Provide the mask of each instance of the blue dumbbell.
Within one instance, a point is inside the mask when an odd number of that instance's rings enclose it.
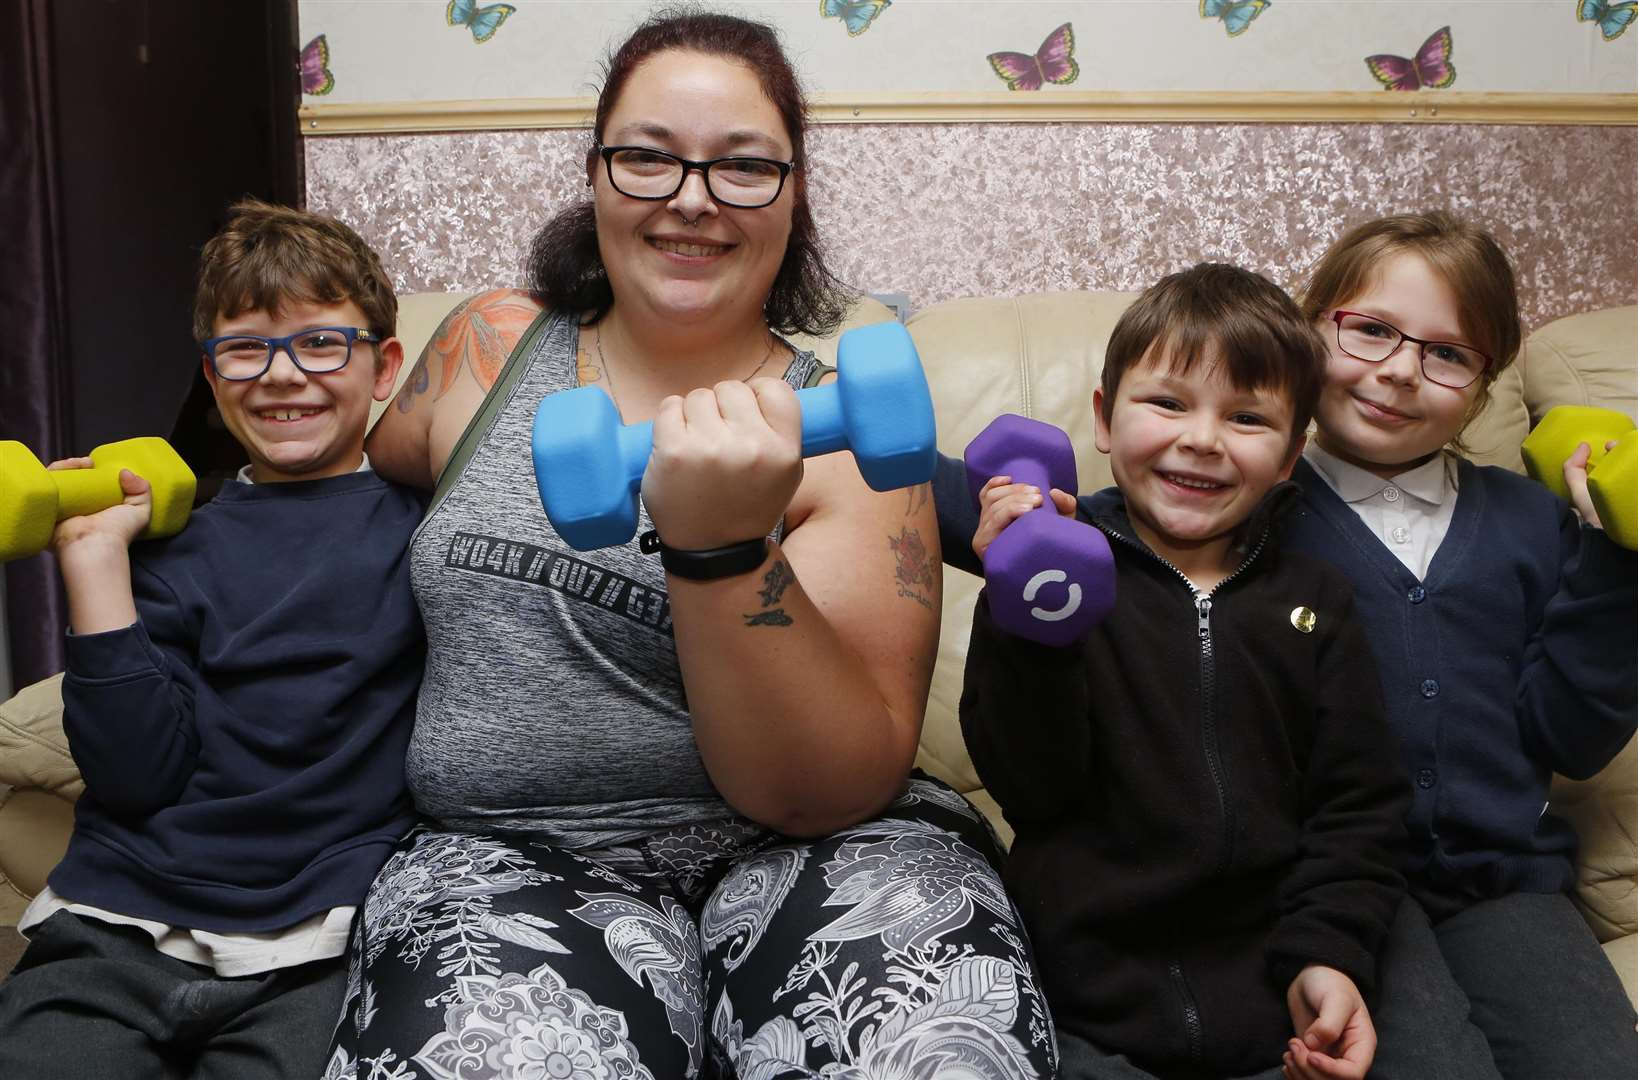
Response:
[[[888,322],[847,330],[838,342],[837,381],[796,392],[802,416],[802,451],[804,458],[850,449],[866,483],[879,492],[930,481],[936,464],[935,426],[930,392],[912,340],[901,323]],[[640,485],[652,450],[652,421],[623,426],[613,402],[601,388],[588,386],[548,395],[537,408],[532,435],[532,457],[542,505],[554,528],[572,548],[588,550],[625,543],[636,531]]]

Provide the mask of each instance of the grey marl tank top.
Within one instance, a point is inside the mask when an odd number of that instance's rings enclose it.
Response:
[[[622,546],[581,553],[566,546],[539,505],[529,448],[534,409],[544,395],[576,386],[577,322],[554,314],[528,354],[510,360],[523,365],[489,430],[470,433],[478,442],[464,469],[420,527],[412,546],[412,581],[428,635],[428,660],[405,771],[419,810],[452,828],[533,831],[550,843],[577,849],[629,842],[656,830],[735,816],[711,784],[695,744],[674,644],[665,579],[657,557],[640,553],[636,538]],[[798,351],[784,378],[800,388],[818,365],[812,353]],[[646,511],[640,513],[638,536],[653,526]]]

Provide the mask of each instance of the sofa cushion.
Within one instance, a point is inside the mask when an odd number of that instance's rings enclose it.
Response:
[[[61,674],[24,688],[16,696],[0,704],[0,925],[15,925],[29,899],[38,893],[49,871],[64,855],[72,823],[72,804],[84,789],[69,752],[62,729]]]
[[[1091,396],[1099,384],[1107,342],[1114,325],[1136,294],[1122,293],[1062,292],[1011,297],[958,299],[935,305],[913,315],[907,325],[930,372],[941,450],[955,456],[1000,413],[1013,412],[1044,420],[1067,430],[1075,446],[1080,490],[1090,492],[1113,482],[1105,457],[1094,449]]]
[[[1580,840],[1576,897],[1600,941],[1608,942],[1626,935],[1638,934],[1638,738],[1633,738],[1618,756],[1597,775],[1581,783],[1556,778],[1552,794],[1552,812],[1574,824]]]
[[[1094,446],[1091,406],[1110,332],[1136,294],[1063,292],[1010,297],[954,299],[913,314],[907,324],[929,372],[941,450],[957,457],[996,415],[1012,412],[1046,420],[1069,432],[1076,450],[1079,490],[1096,490],[1112,483],[1106,459]],[[976,775],[959,729],[958,708],[974,604],[982,581],[972,575],[945,569],[940,645],[916,764],[972,798],[1010,841],[1010,832]]]
[[[1516,472],[1524,470],[1519,446],[1530,430],[1531,422],[1525,403],[1524,375],[1520,361],[1516,361],[1497,378],[1491,389],[1490,399],[1483,410],[1467,428],[1461,437],[1468,450],[1467,456],[1477,464],[1498,466]]]
[[[0,784],[21,788],[39,788],[72,802],[83,792],[83,784],[69,752],[62,723],[61,673],[24,688],[13,698],[0,703]]]
[[[1521,365],[1524,378],[1524,399],[1533,423],[1552,407],[1559,404],[1590,405],[1622,410],[1638,420],[1638,304],[1570,316],[1545,325],[1527,338]]]

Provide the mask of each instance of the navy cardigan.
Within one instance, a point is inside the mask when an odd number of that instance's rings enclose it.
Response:
[[[1459,462],[1457,501],[1448,531],[1422,582],[1397,559],[1305,460],[1293,474],[1305,497],[1287,521],[1286,544],[1334,563],[1349,578],[1381,675],[1389,722],[1399,740],[1416,796],[1407,825],[1417,852],[1412,883],[1473,900],[1517,891],[1558,892],[1573,885],[1575,834],[1569,825],[1545,812],[1552,772],[1580,780],[1596,773],[1622,749],[1638,725],[1638,554],[1618,548],[1602,531],[1580,525],[1566,503],[1535,482],[1502,469]]]

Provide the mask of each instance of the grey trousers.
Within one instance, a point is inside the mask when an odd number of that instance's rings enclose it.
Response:
[[[1580,1080],[1638,1076],[1638,1017],[1607,957],[1567,895],[1517,893],[1473,905],[1433,926],[1414,899],[1402,904],[1381,961],[1379,1004],[1373,1015],[1380,1040],[1372,1080]]]
[[[1146,1071],[1135,1065],[1125,1056],[1105,1053],[1094,1045],[1070,1033],[1059,1031],[1057,1035],[1060,1055],[1060,1080],[1161,1080],[1160,1075]],[[1282,1080],[1282,1067],[1277,1065],[1242,1080]]]
[[[146,933],[59,911],[30,932],[30,945],[0,990],[0,1077],[39,1080],[311,1080],[323,1073],[326,1045],[340,1009],[345,975],[345,959],[316,962],[258,975],[230,978],[159,953]]]
[[[1371,1015],[1379,1038],[1371,1080],[1611,1080],[1638,1076],[1638,1017],[1600,946],[1566,895],[1518,893],[1473,905],[1433,927],[1420,904],[1408,898],[1401,907],[1380,961],[1378,994]],[[1059,1032],[1063,1080],[1153,1080],[1153,1075],[1070,1034]],[[1276,1080],[1281,1074],[1277,1065],[1255,1080]]]

